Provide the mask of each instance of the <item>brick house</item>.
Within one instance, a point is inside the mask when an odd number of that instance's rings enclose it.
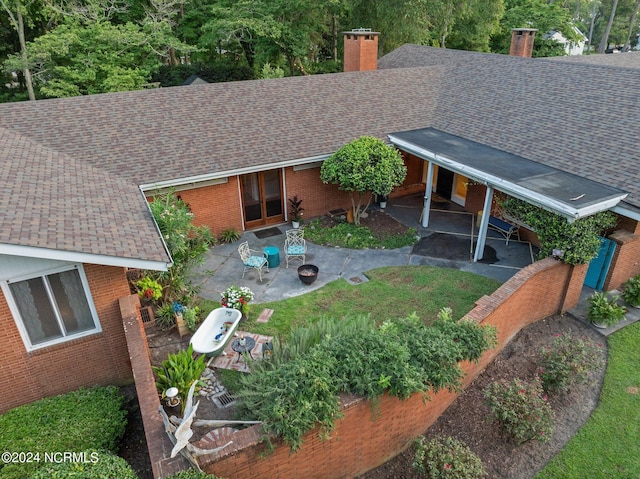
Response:
[[[6,356],[0,367],[0,381],[11,386],[0,410],[90,384],[117,384],[132,380],[117,299],[127,295],[126,268],[165,269],[172,263],[144,199],[172,187],[190,205],[197,223],[208,225],[216,235],[227,227],[242,231],[287,222],[286,199],[298,195],[308,218],[349,206],[349,195],[319,181],[321,161],[353,139],[366,134],[388,140],[402,150],[409,171],[404,184],[391,195],[424,194],[426,203],[433,191],[475,212],[482,209],[486,191],[499,190],[506,180],[535,194],[532,198],[553,210],[559,202],[574,210],[556,209],[570,217],[609,208],[620,216],[617,228],[609,237],[617,244],[604,287],[611,290],[640,270],[640,160],[634,135],[638,102],[636,93],[640,54],[605,55],[580,61],[537,59],[406,45],[377,61],[377,32],[356,31],[345,34],[346,52],[359,57],[344,60],[350,71],[337,74],[187,86],[0,105],[0,288],[0,345]],[[535,166],[546,181],[530,188],[527,168]],[[453,158],[444,158],[431,145],[458,145]],[[484,165],[472,170],[474,148],[482,148]],[[574,181],[582,190],[566,199],[565,189]],[[496,173],[493,156],[503,158],[502,174]],[[433,143],[414,139],[434,134]],[[471,180],[482,183],[481,188],[467,188]]]

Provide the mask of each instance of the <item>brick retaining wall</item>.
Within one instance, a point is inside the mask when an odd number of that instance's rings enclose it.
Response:
[[[441,415],[456,397],[454,393],[443,391],[433,395],[425,404],[422,394],[416,394],[404,401],[384,394],[374,410],[365,400],[343,401],[344,418],[338,421],[330,440],[320,441],[315,430],[305,436],[304,443],[297,453],[291,454],[287,446],[276,440],[274,453],[264,455],[265,447],[259,443],[259,426],[244,429],[234,435],[232,444],[216,456],[205,456],[199,461],[204,471],[229,479],[237,479],[250,477],[307,478],[331,479],[353,477],[379,465],[403,451]],[[467,318],[484,325],[497,326],[499,347],[485,353],[478,363],[465,363],[461,365],[466,374],[463,385],[467,386],[522,328],[534,322],[576,305],[586,272],[586,264],[574,267],[548,258],[523,269],[491,295],[480,299]]]

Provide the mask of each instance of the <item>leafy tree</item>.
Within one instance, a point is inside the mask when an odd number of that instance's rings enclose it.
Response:
[[[554,49],[549,49],[549,41],[544,39],[544,34],[553,30],[560,31],[569,40],[577,41],[578,37],[573,29],[572,14],[561,2],[548,2],[544,0],[505,0],[505,12],[500,22],[500,31],[492,36],[491,46],[492,51],[505,54],[509,53],[511,38],[511,29],[516,28],[534,28],[538,29],[534,44],[533,57],[542,56],[551,52],[556,54],[561,51],[564,55],[564,50]]]
[[[191,293],[191,286],[188,282],[187,275],[191,268],[204,260],[204,256],[210,245],[215,242],[207,226],[194,226],[193,221],[193,216],[188,207],[172,190],[167,193],[155,196],[150,205],[151,211],[173,260],[173,266],[166,272],[155,272],[148,274],[154,277],[163,285],[165,302],[171,302]]]
[[[363,136],[342,147],[324,162],[321,168],[321,180],[325,183],[337,184],[341,190],[350,191],[355,223],[360,224],[361,213],[365,212],[371,201],[372,195],[387,196],[393,188],[401,184],[406,176],[406,167],[398,150],[385,144],[382,140],[372,137]],[[362,206],[366,196],[366,205]]]
[[[445,37],[449,48],[453,48],[474,51],[480,51],[489,52],[491,35],[499,31],[500,25],[500,20],[504,14],[504,0],[470,0],[467,7],[456,11],[456,18],[455,23],[451,26],[449,34]]]
[[[33,81],[29,61],[30,56],[27,45],[25,31],[25,16],[29,10],[29,7],[32,1],[24,3],[20,0],[0,0],[0,5],[8,16],[11,26],[16,30],[19,39],[20,49],[18,56],[20,60],[19,65],[16,69],[22,71],[26,87],[28,92],[29,100],[35,101],[35,92],[33,86]]]
[[[358,27],[362,26],[380,32],[379,44],[380,54],[383,55],[406,43],[425,44],[431,43],[432,36],[429,29],[430,23],[428,14],[430,2],[426,0],[417,0],[409,2],[402,0],[351,0],[350,13],[345,23]],[[349,26],[348,31],[353,27]]]
[[[122,25],[114,25],[105,21],[85,25],[74,23],[60,25],[50,32],[38,38],[29,44],[30,56],[29,61],[25,66],[23,57],[11,56],[7,62],[9,66],[32,69],[41,94],[50,97],[64,97],[139,89],[148,81],[151,71],[160,65],[146,41],[147,37],[138,26],[129,23]]]

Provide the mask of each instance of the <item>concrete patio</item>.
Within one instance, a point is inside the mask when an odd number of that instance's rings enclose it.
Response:
[[[537,250],[529,243],[511,239],[508,245],[499,233],[490,230],[485,250],[488,260],[472,263],[472,244],[477,238],[474,216],[451,202],[435,203],[431,211],[429,228],[422,228],[419,222],[422,209],[422,198],[418,195],[390,201],[385,211],[401,223],[416,229],[421,240],[419,244],[391,250],[357,250],[321,246],[307,242],[307,253],[305,261],[319,267],[318,279],[311,285],[303,284],[298,277],[297,268],[303,263],[299,260],[294,260],[287,269],[283,249],[286,230],[291,228],[289,224],[274,225],[280,231],[275,235],[260,239],[254,231],[245,232],[237,243],[216,245],[208,252],[204,264],[196,269],[192,278],[195,285],[199,287],[201,296],[211,300],[219,300],[223,291],[231,285],[248,286],[255,293],[254,304],[296,296],[319,288],[331,281],[343,279],[354,285],[367,281],[366,272],[379,267],[409,265],[428,265],[471,272],[504,282],[521,269],[534,261]],[[263,279],[260,283],[256,270],[248,271],[242,279],[242,264],[237,249],[242,241],[248,241],[250,248],[262,252],[266,246],[277,246],[280,250],[280,265],[263,272]],[[459,254],[461,248],[469,253],[454,258],[446,253],[453,251],[454,242],[462,242],[457,249]],[[434,250],[437,254],[432,256],[419,245],[433,246],[438,241],[444,246]]]

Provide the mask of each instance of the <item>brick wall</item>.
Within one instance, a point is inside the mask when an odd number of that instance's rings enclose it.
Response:
[[[296,171],[291,167],[285,169],[286,192],[288,199],[296,195],[303,201],[302,206],[304,209],[304,218],[311,218],[324,215],[330,210],[341,208],[347,209],[351,208],[350,194],[344,191],[340,191],[336,185],[324,184],[320,179],[320,167]]]
[[[625,229],[618,229],[609,235],[609,239],[616,243],[616,247],[609,270],[607,277],[603,286],[603,290],[610,290],[619,288],[627,279],[640,273],[640,222],[625,218],[617,225]]]
[[[151,362],[145,330],[139,315],[139,300],[137,295],[128,295],[120,298],[119,305],[122,326],[126,336],[126,341],[131,363],[141,415],[143,419],[146,440],[154,477],[159,478],[190,468],[189,463],[180,455],[174,458],[170,457],[173,444],[164,430],[164,425],[159,411],[160,401],[155,384],[155,378],[151,366]]]
[[[430,395],[430,401],[425,403],[421,394],[416,394],[405,401],[384,395],[373,410],[368,401],[359,400],[343,403],[345,417],[338,422],[330,440],[319,441],[316,430],[308,433],[300,450],[292,455],[287,446],[276,440],[274,452],[262,456],[266,449],[259,442],[259,426],[248,428],[234,435],[232,444],[219,455],[202,457],[200,463],[204,471],[230,479],[251,477],[314,478],[324,479],[354,477],[383,463],[409,446],[412,440],[428,429],[457,396],[453,393],[443,391]],[[586,265],[572,267],[549,258],[523,269],[490,296],[481,298],[466,318],[484,325],[497,326],[499,344],[496,349],[486,352],[478,363],[465,363],[461,366],[466,373],[464,385],[468,385],[501,350],[520,329],[529,324],[576,305],[586,271]]]
[[[0,349],[4,355],[0,365],[0,383],[12,385],[2,390],[3,400],[0,406],[0,413],[17,406],[35,401],[42,398],[70,392],[82,386],[105,385],[122,385],[131,382],[132,376],[117,298],[130,293],[124,269],[120,268],[85,264],[84,267],[102,329],[101,333],[96,334],[31,352],[27,352],[5,298],[0,292]]]
[[[227,183],[185,190],[177,193],[190,207],[194,215],[194,224],[199,226],[206,225],[214,235],[218,236],[225,228],[233,228],[239,231],[243,231],[243,216],[241,208],[238,176],[232,176]]]

